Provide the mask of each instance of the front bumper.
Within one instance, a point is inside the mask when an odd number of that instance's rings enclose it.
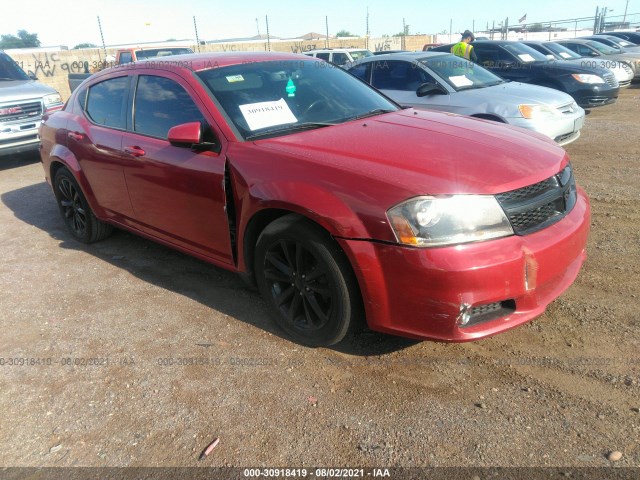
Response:
[[[580,107],[576,112],[543,119],[508,118],[509,124],[537,132],[549,137],[560,145],[565,145],[578,139],[580,135],[580,129],[584,126],[585,118],[585,111]]]
[[[366,241],[339,239],[340,244],[351,260],[362,291],[369,327],[374,330],[415,338],[459,342],[475,340],[509,330],[542,314],[547,306],[573,283],[586,257],[585,249],[590,223],[590,211],[588,199],[582,190],[578,189],[577,203],[569,214],[556,224],[532,234],[450,247],[423,249]],[[465,327],[459,324],[463,311],[492,304],[503,302],[516,307],[512,311],[498,310],[499,317],[483,316],[484,320]]]
[[[599,85],[584,86],[582,84],[574,90],[566,92],[571,95],[579,106],[584,108],[601,106],[614,103],[618,97],[620,88],[618,87],[603,86]]]

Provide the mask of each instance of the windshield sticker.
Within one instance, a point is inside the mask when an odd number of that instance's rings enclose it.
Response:
[[[226,76],[226,78],[229,83],[240,82],[244,81],[244,79],[242,75],[234,75],[230,76]]]
[[[469,86],[473,85],[473,82],[465,76],[463,75],[459,75],[461,76],[453,76],[449,77],[450,82],[455,86],[458,87],[462,87]]]
[[[522,61],[527,62],[534,62],[535,60],[535,58],[529,54],[519,54],[518,56]]]
[[[292,79],[290,77],[289,79],[286,88],[287,89],[285,89],[288,95],[288,97],[295,97],[296,87]]]
[[[277,101],[264,102],[241,105],[239,107],[251,131],[273,126],[291,123],[295,123],[298,121],[283,98]]]
[[[566,59],[571,58],[571,55],[566,52],[560,52],[560,56]]]

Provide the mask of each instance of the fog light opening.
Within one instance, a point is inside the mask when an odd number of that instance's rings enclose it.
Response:
[[[467,324],[470,321],[471,317],[471,305],[469,304],[464,303],[460,305],[460,310],[459,314],[457,318],[458,325],[463,326]]]

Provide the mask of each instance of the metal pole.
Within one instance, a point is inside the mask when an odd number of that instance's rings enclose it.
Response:
[[[255,18],[256,23],[258,38],[260,38],[260,36],[259,21],[257,17],[256,20]]]
[[[265,15],[266,28],[267,40],[267,50],[270,51],[271,51],[270,46],[270,36],[268,19],[268,15]]]
[[[198,52],[200,52],[200,44],[197,27],[196,21],[196,17],[194,15],[193,17],[194,27],[196,39],[197,47]]]
[[[452,19],[450,19],[450,23],[449,36],[450,37],[449,40],[450,44],[452,41]]]
[[[629,0],[626,1],[626,2],[624,14],[623,20],[623,24],[626,23],[627,10],[628,8]]]
[[[325,44],[325,46],[328,50],[329,46],[329,33],[328,20],[328,16],[325,16],[326,35]]]
[[[593,34],[599,33],[597,31],[598,20],[599,18],[599,7],[596,7],[596,10],[594,18]]]
[[[366,22],[366,28],[365,47],[367,49],[369,49],[369,37],[370,33],[369,28],[369,9],[367,5]]]
[[[404,50],[406,49],[406,41],[405,37],[406,33],[406,27],[405,18],[403,18],[403,30],[401,40],[401,49]]]
[[[103,32],[101,25],[100,17],[98,15],[97,18],[100,33],[105,59],[105,63],[106,61],[107,53],[104,39]]]

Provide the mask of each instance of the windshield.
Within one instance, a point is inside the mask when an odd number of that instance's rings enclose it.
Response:
[[[362,58],[373,56],[373,53],[368,50],[359,50],[357,51],[350,51],[350,53],[354,61],[356,61]]]
[[[506,43],[502,45],[506,50],[518,57],[521,61],[526,63],[537,62],[548,62],[549,60],[545,55],[537,51],[526,45],[519,43]]]
[[[607,40],[612,43],[621,48],[632,47],[637,46],[632,43],[622,39],[612,36],[608,37],[606,37]]]
[[[191,48],[179,47],[181,48],[164,48],[152,49],[140,50],[136,51],[136,58],[139,59],[154,57],[167,56],[174,55],[187,54],[194,53]]]
[[[582,56],[560,44],[556,43],[549,42],[544,44],[545,47],[553,52],[558,56],[563,59],[569,60],[574,59],[578,59],[583,58]]]
[[[347,72],[326,62],[313,59],[300,59],[249,63],[215,68],[197,73],[209,89],[231,122],[245,139],[286,134],[306,128],[315,128],[342,123],[360,117],[398,110],[398,106]]]
[[[472,62],[453,55],[444,55],[446,56],[428,57],[417,60],[425,65],[448,83],[452,87],[457,91],[468,89],[482,88],[503,83],[505,81],[491,72]]]
[[[588,41],[587,45],[595,49],[602,54],[614,54],[619,53],[619,51],[600,42],[594,41]]]
[[[29,78],[26,74],[13,59],[4,53],[0,53],[0,80],[29,80]]]

